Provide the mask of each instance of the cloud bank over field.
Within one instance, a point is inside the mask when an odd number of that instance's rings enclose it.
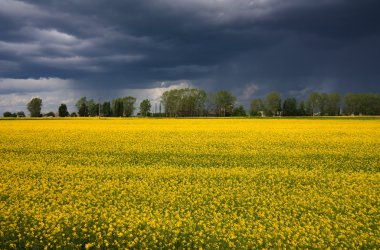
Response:
[[[28,1],[0,0],[0,111],[20,109],[32,96],[41,96],[47,108],[55,111],[60,103],[65,102],[72,106],[81,95],[103,100],[124,94],[153,99],[166,88],[187,85],[198,87],[211,91],[226,89],[238,96],[240,102],[246,103],[252,98],[261,96],[272,90],[302,98],[312,91],[331,91],[380,92],[380,76],[378,72],[380,53],[380,17],[378,13],[380,2],[375,0],[352,1],[346,0],[332,0],[314,1],[292,0],[287,1],[273,0],[170,0],[148,1],[117,0],[113,1],[98,0],[66,1]]]

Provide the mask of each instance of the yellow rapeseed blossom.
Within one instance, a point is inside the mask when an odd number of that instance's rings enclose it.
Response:
[[[296,248],[341,249],[380,249],[380,120],[364,120],[342,119],[333,120],[271,119],[72,119],[38,120],[0,120],[0,249],[46,248],[81,249],[147,248],[182,249],[218,249],[223,248],[250,249]]]

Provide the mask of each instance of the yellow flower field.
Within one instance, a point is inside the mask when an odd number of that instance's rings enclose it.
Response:
[[[199,249],[308,248],[355,248],[380,248],[380,120],[368,120],[338,119],[334,120],[290,119],[136,119],[90,119],[0,120],[0,249],[43,248],[88,249],[129,248]]]

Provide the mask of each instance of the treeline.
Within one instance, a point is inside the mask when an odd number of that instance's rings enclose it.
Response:
[[[246,114],[243,106],[235,107],[236,98],[230,92],[221,90],[216,92],[215,94],[207,93],[204,90],[195,88],[186,88],[182,89],[175,89],[167,91],[162,94],[158,113],[151,113],[152,104],[147,98],[140,103],[138,111],[138,115],[145,116],[178,117],[195,117],[215,115],[218,116],[230,116],[236,114],[240,111],[239,116],[245,116]],[[131,96],[126,96],[101,103],[97,103],[92,99],[88,99],[85,97],[80,98],[75,105],[77,109],[77,115],[80,116],[128,117],[132,116],[136,109],[135,104],[137,99]]]
[[[379,115],[380,113],[380,94],[369,93],[359,94],[349,93],[347,94],[346,94],[344,99],[345,103],[345,113],[348,114],[352,114],[359,115],[357,114],[368,115]]]
[[[293,97],[289,97],[283,100],[279,92],[271,92],[264,98],[259,98],[251,100],[249,110],[249,115],[254,116],[324,116],[351,115],[380,115],[380,94],[368,93],[346,93],[343,97],[338,93],[326,93],[312,92],[306,100],[299,100]],[[245,116],[246,112],[242,105],[236,106],[236,98],[230,92],[221,90],[214,94],[206,92],[200,89],[177,89],[166,91],[162,96],[162,102],[165,108],[165,116],[171,117],[196,116]]]
[[[289,97],[282,101],[280,94],[277,92],[271,92],[263,99],[255,99],[251,101],[250,110],[250,115],[255,116],[255,115],[266,116],[303,116],[326,115],[332,116],[339,115],[343,114],[342,109],[342,99],[339,93],[322,93],[314,92],[310,94],[307,100],[298,100],[293,97]]]
[[[136,98],[129,96],[125,97],[113,99],[111,102],[107,101],[102,103],[96,103],[93,99],[88,99],[85,97],[80,98],[75,105],[78,111],[78,115],[83,117],[88,116],[103,116],[108,117],[112,116],[117,117],[127,117],[132,116],[135,109],[134,104],[135,106]]]
[[[326,116],[349,115],[380,115],[380,94],[372,93],[348,93],[342,96],[338,93],[326,93],[312,92],[306,100],[301,100],[291,97],[282,100],[280,93],[276,92],[271,92],[263,98],[258,98],[251,100],[249,108],[249,116]],[[208,93],[201,89],[195,88],[185,88],[181,89],[175,89],[166,91],[162,94],[158,112],[151,113],[151,102],[147,99],[143,100],[139,106],[138,115],[143,116],[178,117],[194,117],[217,116],[221,117],[232,116],[246,116],[247,114],[242,105],[236,105],[237,98],[228,91],[220,90],[213,93]],[[136,109],[135,104],[137,98],[130,96],[125,96],[101,103],[86,97],[81,97],[75,104],[77,112],[68,113],[66,104],[61,104],[58,109],[58,113],[50,112],[41,115],[42,99],[38,98],[34,98],[27,104],[27,108],[30,113],[31,117],[52,116],[66,117],[67,116],[77,116],[86,117],[90,116],[119,117],[129,117],[133,115]],[[24,117],[25,113],[21,111],[16,113],[4,112],[3,117]]]
[[[250,110],[250,115],[255,116],[255,115],[268,116],[316,116],[358,115],[380,115],[380,94],[368,93],[346,93],[343,97],[338,93],[326,93],[312,92],[306,100],[298,100],[292,96],[282,101],[279,92],[273,92],[268,94],[265,99],[255,99],[251,101]]]
[[[17,112],[13,113],[12,113],[8,111],[7,111],[3,113],[3,117],[26,117],[25,113],[22,111]]]
[[[206,116],[230,116],[235,114],[242,109],[242,116],[246,115],[243,106],[235,107],[236,97],[229,92],[228,91],[220,90],[215,93],[207,93],[203,90],[194,88],[186,88],[184,89],[175,89],[164,92],[161,99],[165,110],[165,117],[183,117]]]

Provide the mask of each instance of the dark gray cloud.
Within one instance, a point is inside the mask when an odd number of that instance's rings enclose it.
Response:
[[[150,89],[160,87],[162,82],[178,84],[179,80],[212,91],[216,89],[229,89],[239,96],[243,102],[253,96],[260,96],[272,90],[278,90],[285,94],[304,95],[313,90],[330,91],[380,91],[380,75],[378,71],[380,52],[380,17],[378,13],[380,2],[376,0],[329,0],[315,1],[293,0],[286,1],[274,0],[168,0],[144,1],[120,0],[108,1],[104,0],[28,1],[0,0],[0,77],[3,83],[15,79],[41,79],[46,85],[46,79],[66,79],[64,91],[106,91],[126,89]],[[33,90],[34,81],[29,81],[31,85],[24,90],[38,95],[41,90],[41,83]],[[0,94],[18,93],[12,88],[2,87]]]

